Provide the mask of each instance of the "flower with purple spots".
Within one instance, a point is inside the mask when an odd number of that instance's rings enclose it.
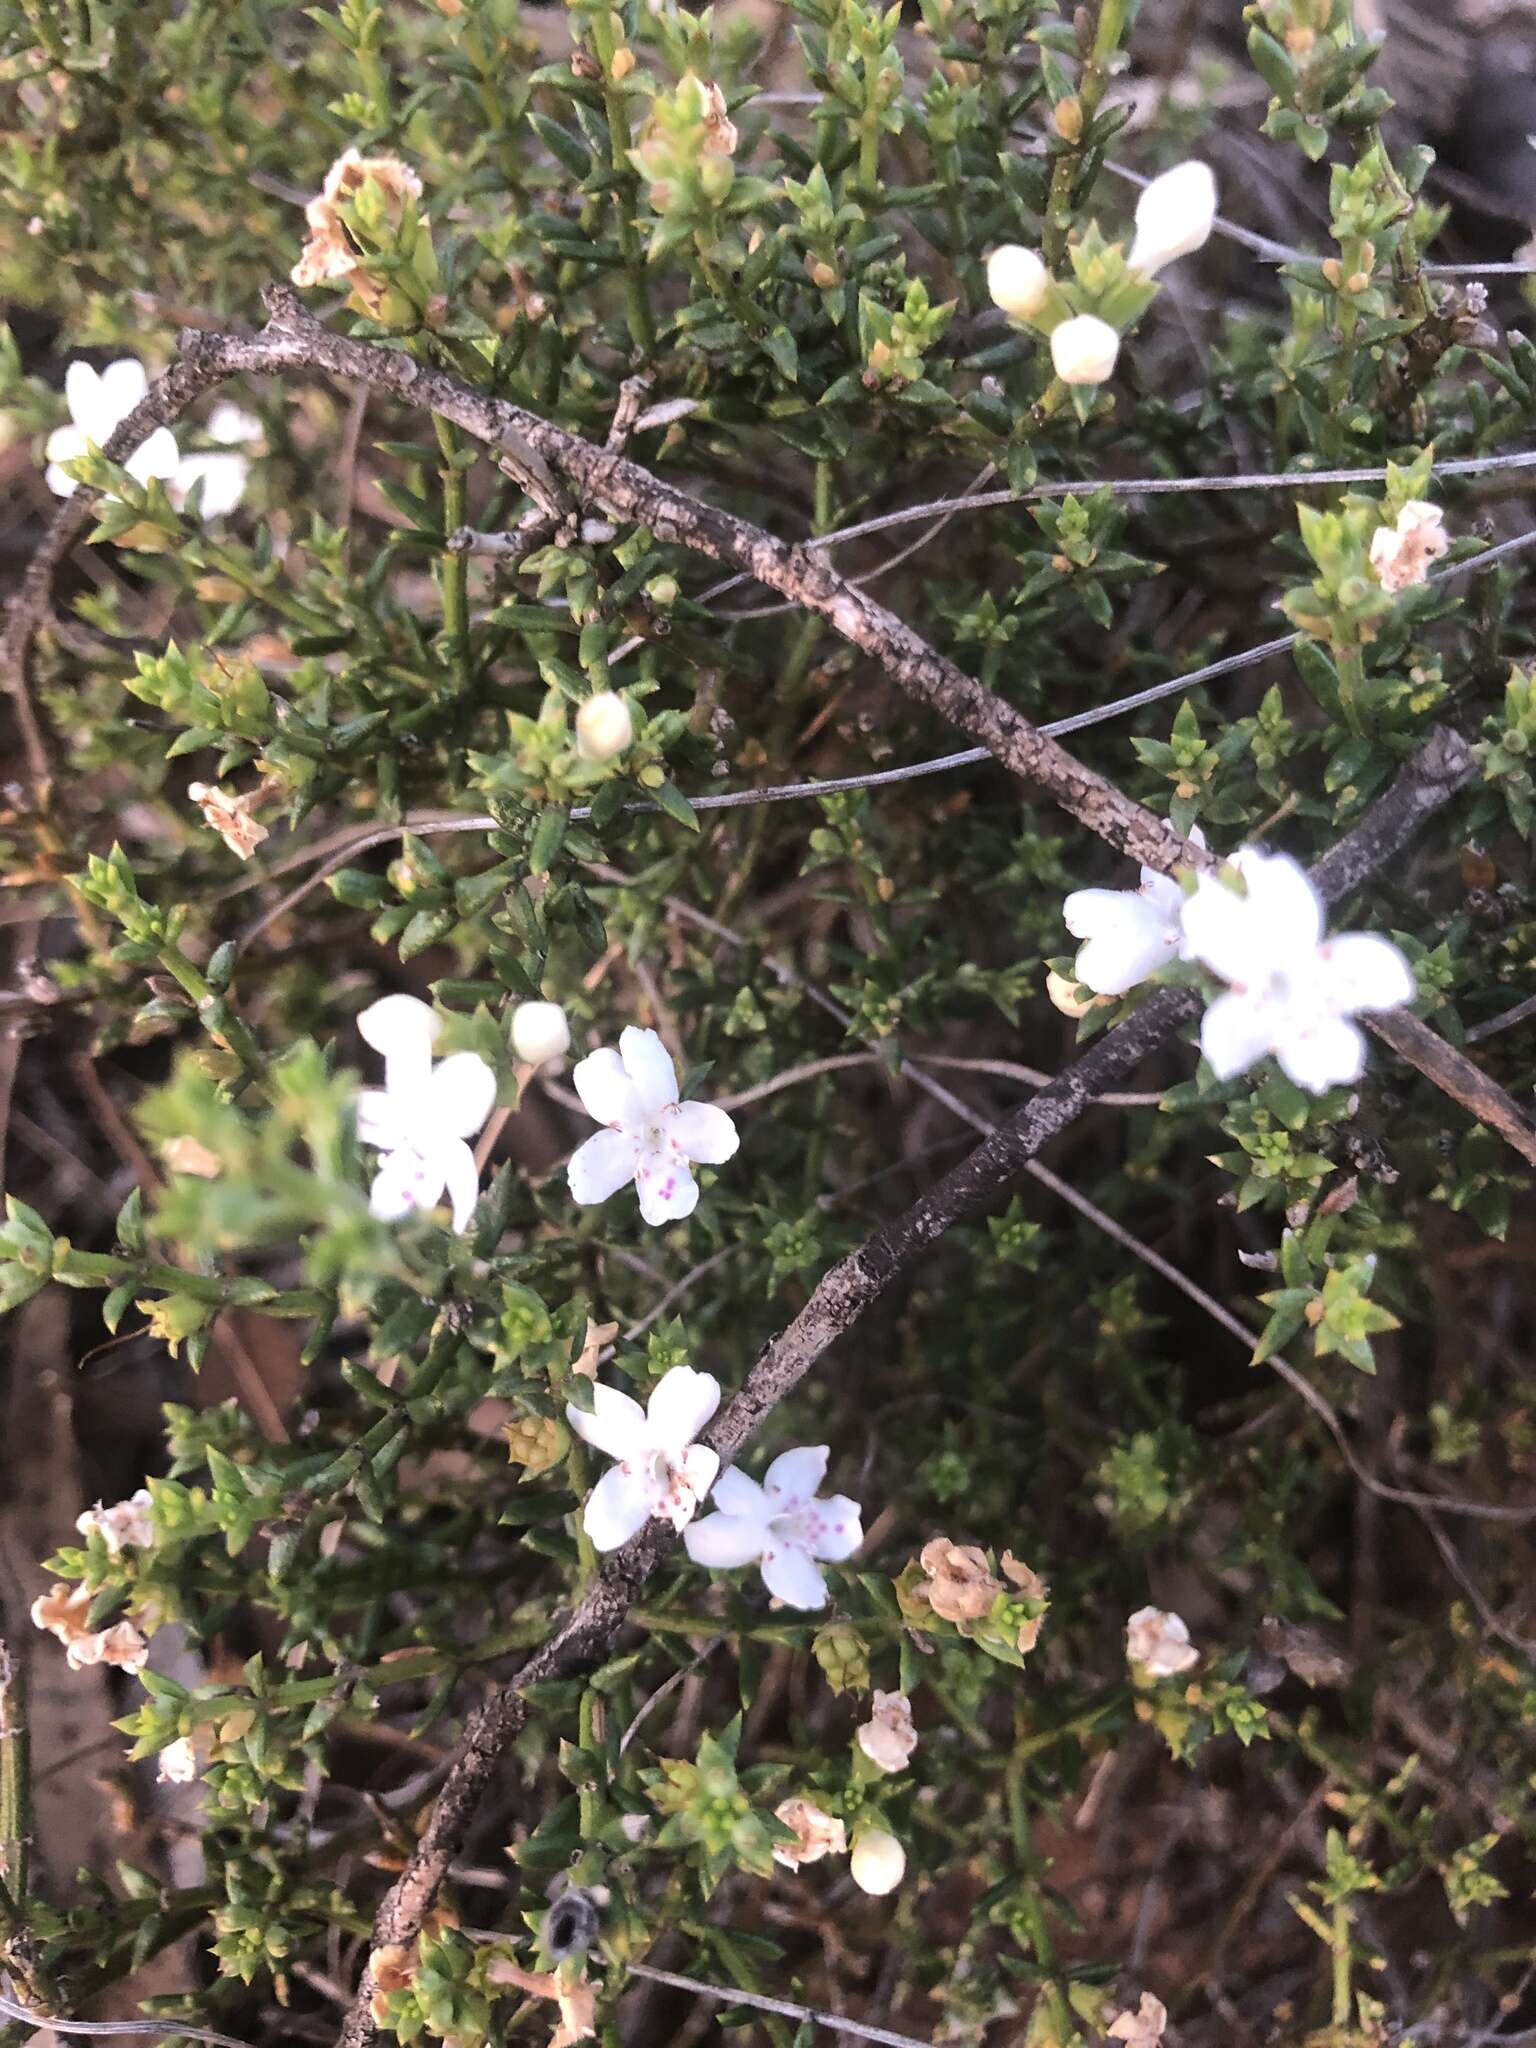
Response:
[[[732,1467],[714,1485],[717,1511],[689,1525],[683,1532],[687,1552],[696,1563],[725,1570],[757,1563],[768,1592],[786,1604],[807,1610],[825,1605],[828,1589],[818,1562],[840,1562],[851,1556],[863,1541],[859,1504],[846,1496],[816,1497],[830,1456],[826,1445],[788,1450],[770,1465],[761,1484]]]
[[[689,1163],[722,1164],[734,1155],[740,1142],[734,1124],[724,1110],[696,1101],[681,1102],[674,1064],[656,1031],[630,1026],[621,1033],[618,1050],[602,1047],[578,1063],[571,1077],[589,1115],[608,1127],[586,1140],[571,1157],[566,1171],[572,1197],[582,1205],[602,1202],[632,1180],[636,1184],[643,1219],[654,1226],[689,1216],[697,1205],[699,1191]]]

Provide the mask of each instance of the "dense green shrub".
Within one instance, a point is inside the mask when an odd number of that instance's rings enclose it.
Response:
[[[1534,1046],[1503,1018],[1529,991],[1533,955],[1531,610],[1480,496],[1536,417],[1536,350],[1428,268],[1427,152],[1394,148],[1346,0],[1265,0],[1247,9],[1273,157],[1326,189],[1333,244],[1279,263],[1215,241],[1198,173],[1136,210],[1121,151],[1150,175],[1198,158],[1218,72],[1125,139],[1128,1],[922,0],[917,14],[828,0],[742,14],[572,0],[567,24],[505,0],[289,8],[266,0],[27,0],[4,6],[0,404],[92,537],[20,589],[8,645],[20,737],[5,862],[34,941],[8,998],[25,1081],[66,1046],[109,1079],[141,1144],[140,1185],[117,1215],[61,1213],[13,1143],[0,1303],[62,1283],[169,1382],[163,1466],[52,1561],[39,1655],[116,1667],[131,1754],[202,1788],[201,1879],[125,1864],[62,1895],[27,1885],[25,1779],[2,1782],[4,1966],[25,2004],[63,2013],[193,1931],[199,1987],[159,2007],[252,2037],[327,2039],[361,1983],[351,2038],[536,2038],[670,2034],[682,2005],[617,2012],[630,1968],[651,1961],[749,2000],[723,2017],[787,2048],[796,2021],[748,2008],[764,1992],[943,2040],[1156,2040],[1162,2000],[1182,2041],[1462,2039],[1525,1995],[1535,1694],[1517,1615],[1529,1581],[1530,1297],[1518,1289]],[[1246,903],[1208,874],[1198,900],[1228,936],[1178,959],[1193,833],[1314,862],[1362,820],[1438,731],[1446,785],[1346,883],[1341,913],[1404,1022],[1355,1072],[1364,983],[1325,999],[1305,885],[1248,858]],[[967,1204],[939,1176],[1078,1053],[1111,1080],[1030,1180],[987,1169]],[[1125,805],[980,762],[771,804],[699,800],[909,767],[956,745],[945,713],[1015,766],[1054,720]],[[297,1328],[308,1379],[285,1418],[198,1392],[232,1308]],[[1063,899],[1127,883],[1126,849],[1184,875],[1070,913],[1090,946],[1133,924],[1161,983],[1241,1006],[1273,971],[1260,1021],[1200,1010],[1076,954]],[[714,1472],[692,1437],[770,1345],[721,1445],[754,1474],[796,1446],[830,1447],[827,1507],[815,1457],[729,1481],[673,1545]],[[966,697],[831,578],[828,560],[989,694]],[[62,375],[80,359],[170,373],[107,460],[134,373]],[[200,1684],[157,1670],[156,1631],[176,1626],[206,1660]],[[590,474],[541,420],[641,466]],[[387,1783],[347,1745],[369,1723],[395,1732]],[[789,545],[751,565],[711,507]],[[1180,679],[1293,628],[1248,671]]]

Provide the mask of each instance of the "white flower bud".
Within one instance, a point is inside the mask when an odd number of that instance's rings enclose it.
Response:
[[[886,1830],[872,1827],[862,1832],[855,1841],[849,1866],[854,1880],[869,1895],[882,1896],[892,1891],[902,1880],[906,1867],[906,1853],[900,1842]]]
[[[1101,383],[1112,374],[1118,354],[1120,337],[1115,329],[1097,316],[1084,314],[1071,318],[1056,327],[1050,336],[1052,360],[1057,376],[1068,385],[1093,385]]]
[[[591,763],[602,763],[628,750],[634,736],[633,719],[628,703],[615,691],[603,691],[585,701],[577,712],[575,723],[576,745],[580,758]]]
[[[1158,177],[1145,188],[1136,210],[1136,232],[1127,266],[1148,278],[1169,262],[1202,248],[1210,234],[1218,205],[1215,177],[1207,164],[1191,160]]]
[[[571,1044],[571,1034],[568,1022],[560,1005],[545,1001],[526,1001],[517,1005],[512,1015],[510,1032],[512,1047],[519,1060],[538,1067],[565,1054]]]
[[[1035,251],[1018,245],[1005,245],[994,250],[987,260],[987,281],[990,295],[997,306],[1014,318],[1028,319],[1039,311],[1050,290],[1052,276]]]

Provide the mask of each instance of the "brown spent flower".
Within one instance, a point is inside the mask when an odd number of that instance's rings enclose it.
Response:
[[[254,817],[253,810],[266,796],[265,786],[245,794],[227,792],[215,785],[208,785],[198,781],[188,785],[188,796],[201,811],[204,822],[221,837],[227,847],[242,861],[249,860],[256,849],[269,835],[269,830]]]
[[[773,1846],[774,1860],[791,1869],[818,1861],[828,1854],[843,1854],[847,1849],[846,1830],[842,1820],[828,1814],[813,1802],[801,1797],[788,1797],[775,1810],[775,1818],[792,1830],[796,1838],[794,1842],[776,1842]]]
[[[69,1668],[77,1670],[105,1663],[137,1674],[147,1662],[148,1644],[135,1625],[125,1620],[104,1631],[92,1631],[85,1625],[95,1594],[85,1585],[70,1586],[61,1582],[33,1602],[30,1615],[35,1625],[55,1636],[65,1647]]]
[[[919,1562],[930,1583],[918,1589],[939,1616],[954,1623],[979,1619],[989,1612],[997,1595],[1004,1590],[1001,1582],[991,1574],[984,1551],[972,1546],[958,1546],[941,1536],[931,1539],[919,1553]]]
[[[373,1951],[369,1964],[369,1980],[371,1985],[370,2010],[375,2025],[382,2026],[387,2022],[389,1996],[408,1989],[414,1980],[418,1962],[416,1949],[402,1944],[391,1943],[382,1945]]]
[[[883,1772],[893,1774],[906,1768],[918,1742],[908,1697],[902,1693],[887,1693],[877,1689],[873,1695],[871,1718],[856,1730],[856,1739],[865,1756]]]
[[[200,1178],[211,1179],[218,1177],[222,1170],[222,1164],[218,1157],[196,1137],[185,1134],[164,1141],[159,1148],[162,1160],[169,1170]]]
[[[373,182],[390,202],[389,210],[396,223],[403,216],[407,202],[422,197],[423,185],[414,171],[393,156],[364,157],[351,147],[329,167],[321,193],[305,206],[309,235],[299,260],[290,273],[293,284],[303,288],[350,279],[359,264],[359,253],[347,231],[340,210],[341,203],[355,196],[365,182]]]
[[[738,145],[738,130],[729,117],[724,95],[720,87],[711,81],[704,84],[706,107],[704,116],[705,134],[702,146],[707,153],[722,156],[733,155]]]
[[[583,1349],[572,1365],[573,1371],[595,1381],[601,1350],[618,1336],[619,1325],[616,1321],[598,1325],[589,1316],[586,1325]]]
[[[1169,2016],[1163,2003],[1151,1992],[1143,1992],[1136,2011],[1122,2010],[1108,2028],[1109,2037],[1128,2044],[1128,2048],[1159,2048]]]
[[[1003,1575],[1028,1598],[1049,1604],[1049,1590],[1047,1582],[1031,1568],[1016,1559],[1010,1551],[1004,1551],[1000,1562]],[[1017,1646],[1021,1654],[1026,1654],[1036,1646],[1044,1618],[1043,1613],[1024,1622],[1020,1628]]]
[[[1412,500],[1402,505],[1394,524],[1379,527],[1370,544],[1370,564],[1385,591],[1394,594],[1427,581],[1430,564],[1445,554],[1450,544],[1440,508],[1426,501]]]
[[[558,2002],[561,2022],[551,2037],[549,2048],[571,2048],[575,2042],[595,2036],[595,1989],[582,1974],[565,1980],[559,1972],[531,1972],[501,1956],[493,1956],[487,1964],[486,1975],[491,1983],[518,1989],[537,1997],[552,1998]]]

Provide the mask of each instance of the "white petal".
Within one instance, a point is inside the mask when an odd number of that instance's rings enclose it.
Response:
[[[1260,929],[1268,933],[1271,951],[1292,955],[1309,954],[1321,940],[1324,926],[1324,905],[1300,865],[1288,855],[1267,855],[1254,849],[1242,849],[1234,860],[1247,882],[1249,903]]]
[[[1261,921],[1255,915],[1251,901],[1211,873],[1201,872],[1194,894],[1184,904],[1182,926],[1187,955],[1203,963],[1222,979],[1237,985],[1267,979],[1270,955]]]
[[[1180,946],[1177,909],[1182,907],[1182,893],[1172,884],[1180,900],[1173,915],[1145,893],[1096,889],[1075,892],[1067,898],[1062,911],[1069,930],[1087,942],[1080,948],[1073,971],[1077,980],[1098,994],[1122,994],[1176,957]]]
[[[678,1102],[678,1085],[672,1060],[659,1036],[654,1030],[631,1026],[623,1030],[620,1037],[620,1054],[642,1107],[653,1115]]]
[[[699,1190],[685,1162],[670,1150],[642,1149],[637,1159],[635,1175],[642,1219],[655,1227],[688,1217],[697,1206]]]
[[[181,465],[181,456],[173,434],[167,428],[157,428],[133,453],[124,466],[132,477],[142,485],[153,479],[169,481],[175,478]]]
[[[586,1110],[597,1122],[608,1125],[636,1124],[641,1121],[640,1106],[637,1095],[618,1052],[612,1048],[600,1048],[577,1063],[572,1074],[573,1083]]]
[[[1274,1050],[1283,1070],[1296,1085],[1319,1095],[1329,1088],[1358,1080],[1365,1069],[1366,1042],[1358,1028],[1342,1017],[1323,1014],[1308,1022],[1304,1028],[1284,1031],[1277,1036]]]
[[[101,389],[101,377],[92,364],[78,360],[71,363],[66,370],[64,389],[71,419],[83,438],[105,439],[121,415],[108,419]]]
[[[774,1512],[782,1513],[813,1498],[825,1477],[830,1450],[824,1445],[799,1447],[784,1452],[770,1464],[764,1478],[764,1490],[773,1504]]]
[[[258,417],[231,402],[222,401],[213,406],[207,426],[208,436],[223,445],[236,446],[258,440],[262,434],[262,423]]]
[[[494,1071],[477,1053],[465,1051],[450,1055],[433,1067],[426,1088],[425,1114],[430,1130],[461,1139],[475,1135],[482,1128],[495,1102],[496,1082]]]
[[[593,1406],[590,1413],[567,1403],[566,1420],[577,1435],[613,1459],[639,1461],[649,1456],[650,1435],[644,1409],[629,1395],[600,1381],[593,1385]]]
[[[45,481],[50,491],[55,495],[66,498],[74,494],[79,487],[77,480],[66,472],[60,464],[50,462],[45,471]]]
[[[1325,941],[1317,951],[1321,995],[1330,1006],[1345,1012],[1389,1009],[1412,1001],[1418,991],[1413,971],[1404,954],[1389,940],[1377,934],[1344,933]]]
[[[401,993],[383,997],[363,1010],[357,1018],[358,1029],[365,1042],[385,1057],[386,1091],[408,1097],[426,1089],[431,1069],[431,1050],[440,1026],[431,1006],[412,996]]]
[[[249,460],[241,454],[215,453],[192,453],[181,459],[175,473],[173,497],[178,504],[183,503],[198,483],[202,483],[201,512],[205,519],[219,518],[234,510],[242,499],[250,468]]]
[[[45,444],[45,456],[50,463],[61,463],[73,460],[85,452],[89,444],[89,437],[77,424],[62,425],[51,432]],[[74,489],[74,480],[69,478],[70,486]]]
[[[385,1151],[394,1151],[408,1145],[413,1129],[412,1121],[403,1113],[398,1099],[381,1090],[363,1090],[358,1095],[356,1109],[358,1137],[363,1143]]]
[[[713,1490],[716,1506],[731,1516],[760,1517],[766,1521],[770,1512],[769,1504],[761,1486],[738,1467],[732,1466],[719,1476]]]
[[[786,1604],[801,1609],[815,1609],[826,1605],[827,1593],[825,1578],[815,1562],[804,1550],[789,1544],[781,1544],[764,1555],[760,1566],[764,1584],[772,1595]]]
[[[1246,993],[1230,992],[1215,1000],[1204,1013],[1200,1035],[1201,1049],[1219,1079],[1226,1080],[1247,1069],[1271,1049],[1272,1019],[1266,1008]]]
[[[678,1104],[664,1120],[664,1127],[668,1136],[688,1158],[699,1163],[721,1164],[733,1157],[739,1146],[739,1135],[733,1121],[726,1112],[712,1105],[690,1101]]]
[[[718,1454],[702,1445],[692,1444],[673,1465],[675,1484],[656,1511],[666,1517],[680,1533],[690,1522],[709,1491],[719,1467]]]
[[[596,1133],[578,1148],[567,1164],[568,1189],[577,1204],[588,1205],[604,1201],[634,1177],[637,1154],[636,1141],[623,1131],[605,1129]]]
[[[147,395],[148,379],[143,365],[135,359],[125,358],[111,363],[101,375],[95,399],[102,428],[97,438],[103,441]]]
[[[679,1454],[685,1446],[691,1445],[699,1432],[714,1415],[720,1403],[721,1387],[715,1376],[686,1366],[674,1366],[665,1374],[650,1395],[646,1410],[650,1440]]]
[[[810,1547],[813,1555],[823,1560],[840,1562],[853,1555],[864,1541],[859,1503],[846,1496],[834,1495],[814,1503],[815,1532]]]
[[[434,1170],[441,1169],[445,1189],[452,1208],[452,1228],[461,1234],[467,1227],[479,1196],[479,1171],[471,1148],[461,1140],[448,1140],[436,1148],[432,1156]]]
[[[737,1569],[758,1561],[768,1540],[766,1525],[755,1517],[721,1513],[712,1513],[688,1525],[683,1532],[685,1548],[693,1562],[712,1569]]]
[[[597,1550],[603,1552],[614,1551],[636,1534],[650,1518],[655,1508],[654,1490],[647,1477],[623,1465],[615,1465],[600,1479],[587,1500],[583,1514],[583,1527]]]
[[[375,1216],[386,1221],[397,1220],[409,1212],[433,1207],[442,1192],[443,1182],[435,1163],[413,1150],[406,1148],[390,1153],[382,1159],[370,1189],[370,1209]]]

